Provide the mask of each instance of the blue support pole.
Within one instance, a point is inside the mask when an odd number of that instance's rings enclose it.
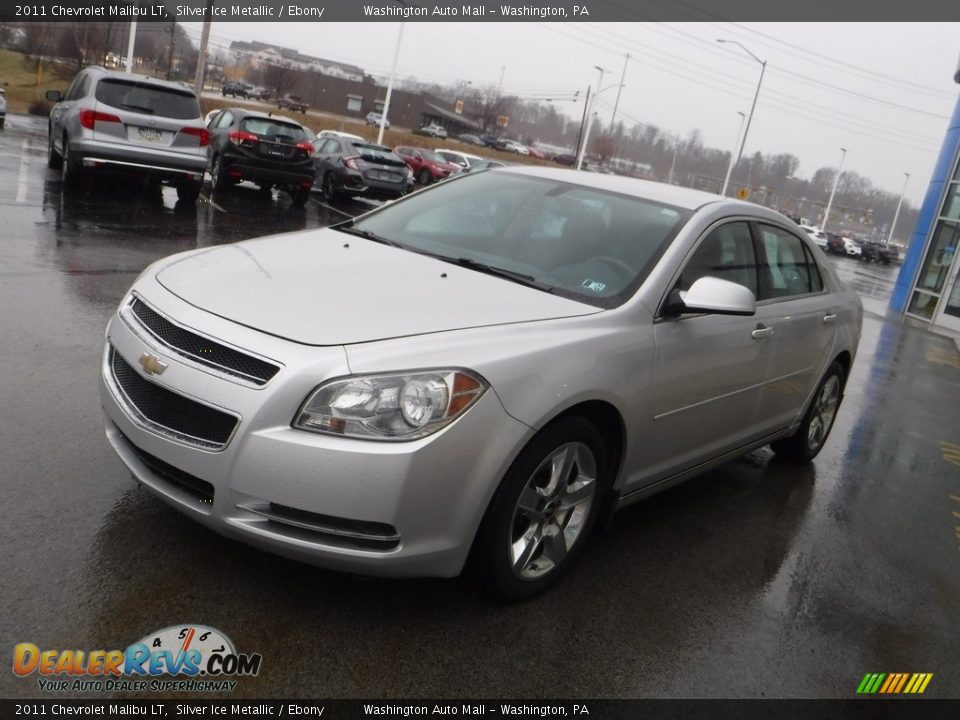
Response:
[[[918,267],[923,259],[932,228],[940,212],[940,206],[945,184],[951,179],[960,146],[960,98],[958,98],[951,120],[914,229],[891,297],[890,308],[897,312],[903,312],[909,301]],[[960,69],[956,79],[960,83]]]

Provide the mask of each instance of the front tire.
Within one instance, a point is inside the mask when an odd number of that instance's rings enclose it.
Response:
[[[522,451],[506,474],[487,511],[475,542],[473,560],[484,589],[500,599],[519,600],[544,592],[565,574],[578,556],[600,510],[602,498],[607,486],[607,464],[603,440],[595,426],[582,417],[570,416],[559,420],[543,429]]]
[[[310,188],[299,187],[290,191],[291,198],[291,203],[293,207],[303,207],[310,198]]]
[[[832,428],[842,397],[845,380],[844,368],[835,360],[830,366],[817,388],[812,401],[797,432],[793,436],[772,442],[770,447],[777,455],[793,462],[807,463],[813,460],[822,449]]]
[[[426,186],[430,184],[432,180],[432,177],[428,169],[425,168],[420,171],[419,177],[419,181],[422,185]]]

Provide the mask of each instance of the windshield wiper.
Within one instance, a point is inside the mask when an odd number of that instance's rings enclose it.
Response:
[[[358,236],[376,242],[394,247],[402,248],[406,248],[406,246],[396,241],[384,237],[370,231],[357,228],[349,224],[343,224],[333,227],[333,229],[346,233]]]
[[[125,109],[135,110],[145,114],[155,114],[155,110],[149,107],[139,105],[131,104],[122,104],[119,106]]]
[[[547,292],[553,292],[554,287],[538,280],[534,277],[526,274],[490,265],[469,258],[461,257],[457,258],[438,255],[435,255],[438,259],[483,273],[506,279],[524,285]]]

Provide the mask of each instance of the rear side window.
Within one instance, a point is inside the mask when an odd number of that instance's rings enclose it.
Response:
[[[195,96],[191,93],[141,82],[113,79],[103,79],[96,85],[96,101],[115,108],[162,117],[178,119],[197,119],[201,117],[200,107]]]
[[[303,130],[300,126],[282,122],[267,118],[252,117],[243,119],[240,124],[241,130],[252,133],[265,139],[276,142],[288,142],[292,143],[301,142],[307,139]]]
[[[766,257],[762,270],[762,288],[761,299],[788,297],[822,290],[822,279],[816,264],[803,242],[796,236],[777,227],[761,224],[760,229],[762,246]]]

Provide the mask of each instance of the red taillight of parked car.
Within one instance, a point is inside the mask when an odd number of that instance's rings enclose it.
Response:
[[[199,147],[206,147],[209,143],[209,131],[205,128],[183,127],[180,132],[186,135],[195,136],[199,138]]]
[[[92,130],[97,122],[113,122],[120,123],[121,119],[117,116],[111,114],[90,110],[82,110],[78,115],[80,123],[84,128]]]
[[[238,146],[245,144],[254,144],[259,143],[259,139],[255,134],[244,131],[230,131],[228,134],[228,139],[234,144]]]
[[[343,164],[347,167],[354,170],[360,170],[358,162],[361,159],[360,156],[350,156],[342,159]]]
[[[311,143],[307,142],[300,142],[296,144],[296,148],[305,151],[306,155],[311,156],[314,152],[314,147]]]

